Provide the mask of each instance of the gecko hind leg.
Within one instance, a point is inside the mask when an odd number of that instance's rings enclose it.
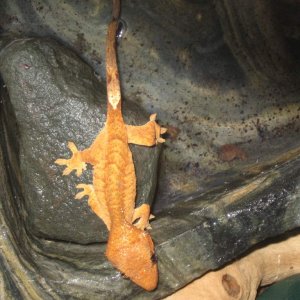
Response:
[[[142,205],[134,209],[134,215],[133,213],[132,223],[138,228],[142,230],[149,229],[151,229],[151,225],[149,224],[149,220],[154,218],[154,216],[150,214],[150,208],[149,204],[142,204]]]
[[[55,161],[56,164],[61,165],[65,165],[66,167],[64,171],[63,170],[63,175],[68,175],[74,170],[76,171],[76,175],[79,176],[82,174],[83,170],[86,170],[86,164],[83,160],[81,154],[83,152],[78,151],[77,147],[76,146],[73,142],[68,142],[68,147],[70,150],[72,154],[71,158],[67,159],[60,158]]]
[[[165,138],[164,140],[161,136],[161,134],[167,133],[167,129],[162,127],[156,123],[156,114],[152,114],[149,121],[145,124],[140,126],[126,125],[127,132],[128,138],[128,143],[136,144],[139,145],[148,146],[150,147],[156,145],[156,144],[165,142]]]
[[[101,202],[97,200],[97,197],[94,188],[92,184],[79,184],[76,186],[78,189],[82,189],[82,191],[77,193],[75,197],[75,199],[79,200],[85,196],[89,196],[88,203],[89,205],[93,211],[98,217],[102,219],[102,220],[105,224],[107,226],[108,230],[110,230],[110,226],[111,224],[109,215],[107,209]]]

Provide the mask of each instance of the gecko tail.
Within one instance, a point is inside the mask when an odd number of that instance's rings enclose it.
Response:
[[[156,288],[158,281],[158,275],[157,260],[155,255],[153,242],[149,234],[145,231],[139,229],[128,223],[124,223],[123,225],[115,227],[112,225],[106,251],[106,255],[110,262],[126,276],[132,280],[135,283],[146,290],[150,291]]]

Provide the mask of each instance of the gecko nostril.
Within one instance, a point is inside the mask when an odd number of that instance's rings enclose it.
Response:
[[[126,274],[121,272],[121,277],[126,280],[129,280],[129,277],[125,275]]]

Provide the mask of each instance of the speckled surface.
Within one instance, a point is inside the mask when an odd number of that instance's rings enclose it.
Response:
[[[74,199],[77,192],[75,184],[92,182],[91,171],[84,172],[84,176],[78,177],[73,173],[72,179],[62,176],[63,168],[53,164],[58,157],[66,157],[70,155],[67,146],[68,141],[72,141],[82,150],[90,146],[101,129],[104,125],[106,109],[105,89],[100,85],[91,68],[81,61],[77,56],[54,41],[43,39],[26,39],[9,42],[0,56],[0,68],[11,102],[11,112],[6,113],[8,119],[15,117],[18,128],[18,144],[21,178],[21,187],[25,201],[27,229],[36,236],[53,240],[61,240],[85,244],[107,240],[107,232],[106,227],[90,209],[86,200],[79,201]],[[138,178],[137,193],[138,205],[145,203],[152,203],[155,189],[159,148],[148,148],[132,146]],[[134,103],[127,102],[124,111],[124,118],[128,124],[145,124],[149,119]],[[7,101],[4,106],[8,112]],[[16,82],[20,83],[17,87]]]
[[[160,299],[208,270],[216,268],[233,259],[257,243],[269,237],[299,226],[299,112],[299,31],[296,27],[299,10],[295,2],[283,0],[274,2],[214,0],[214,6],[211,1],[150,1],[123,0],[122,17],[127,25],[127,31],[119,46],[119,61],[124,99],[133,101],[148,114],[157,112],[161,123],[171,128],[159,165],[159,182],[154,209],[156,213],[152,232],[157,248],[160,270],[160,285],[154,293],[145,293],[124,279],[109,264],[103,256],[105,244],[94,244],[81,246],[65,236],[63,241],[37,239],[37,232],[26,227],[26,205],[18,188],[24,178],[17,172],[9,177],[1,176],[1,232],[0,243],[4,253],[1,257],[2,276],[7,296],[23,299],[62,299],[66,297],[73,299]],[[74,51],[93,67],[100,81],[94,88],[103,95],[106,27],[110,17],[110,0],[89,1],[5,0],[0,3],[0,28],[2,33],[0,55],[5,55],[10,37],[4,38],[8,34],[16,36],[43,36],[52,37]],[[235,144],[246,153],[246,159],[223,162],[218,157],[218,151],[223,144]],[[15,153],[8,166],[6,156],[3,163],[8,173],[8,168],[15,170],[29,162],[11,147],[7,153]],[[6,120],[11,146],[16,142],[14,119]],[[78,232],[81,242],[95,240],[96,226],[92,236],[84,236],[86,231]],[[16,80],[13,90],[23,88],[24,93],[37,93]],[[45,117],[42,106],[33,108],[42,124]],[[42,77],[59,71],[66,66],[59,64],[49,73],[38,70]],[[84,85],[74,85],[85,94],[93,91]],[[47,134],[55,130],[50,126],[40,127]],[[71,75],[81,63],[67,67]],[[83,121],[98,125],[102,118]],[[69,130],[66,135],[79,135],[79,125],[76,131]],[[70,79],[65,86],[73,90],[74,84]],[[45,165],[40,174],[49,174],[49,168]],[[22,62],[24,73],[33,71]],[[11,61],[2,61],[3,66],[8,66]],[[52,233],[61,235],[58,227]],[[78,107],[87,107],[84,100]],[[247,192],[239,197],[241,188]],[[91,116],[97,113],[92,108]],[[73,189],[67,189],[71,196]],[[43,147],[49,146],[44,140]],[[90,219],[89,211],[85,211]]]
[[[268,157],[273,140],[282,135],[286,136],[297,135],[300,126],[299,113],[299,86],[295,72],[299,63],[299,57],[295,56],[297,41],[296,29],[291,40],[292,21],[283,22],[284,14],[277,18],[275,13],[284,11],[277,7],[268,7],[248,1],[237,4],[224,0],[216,1],[216,11],[211,1],[187,2],[183,0],[177,2],[156,0],[151,2],[128,0],[122,3],[122,17],[127,25],[127,31],[119,46],[119,60],[124,98],[129,99],[137,103],[149,113],[158,112],[159,119],[163,124],[177,128],[181,131],[177,138],[166,142],[162,159],[158,195],[160,201],[155,204],[155,211],[160,210],[167,206],[173,197],[206,190],[207,181],[215,181],[214,174],[233,168],[241,169],[245,166]],[[110,17],[110,0],[104,0],[97,2],[90,0],[83,3],[76,1],[7,1],[2,2],[4,18],[2,26],[4,30],[24,34],[53,36],[72,48],[91,64],[104,80],[105,52],[104,47],[107,24]],[[243,162],[235,161],[231,165],[219,161],[217,151],[222,144],[238,144],[248,153],[248,160]],[[290,5],[286,4],[286,13],[297,10]],[[269,56],[273,57],[274,64],[270,64]],[[277,30],[283,27],[278,20],[285,25],[284,30]],[[252,34],[245,40],[248,30]],[[286,78],[295,85],[288,85]],[[231,19],[233,25],[227,26]],[[276,73],[275,68],[282,70]],[[279,59],[285,55],[286,59]],[[281,151],[285,150],[283,144]]]

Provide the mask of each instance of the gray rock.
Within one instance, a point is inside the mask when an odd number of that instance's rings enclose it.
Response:
[[[170,125],[180,133],[167,141],[161,166],[156,209],[162,211],[151,224],[159,261],[160,281],[158,289],[153,293],[146,293],[125,279],[109,264],[104,256],[105,245],[100,243],[85,245],[41,238],[46,234],[39,232],[31,233],[27,212],[29,202],[22,197],[24,183],[29,183],[21,172],[36,165],[35,161],[28,166],[18,156],[25,151],[17,145],[22,132],[16,134],[14,108],[6,105],[0,110],[2,123],[6,125],[0,132],[1,147],[0,166],[5,172],[0,173],[0,278],[6,299],[158,299],[172,292],[209,270],[219,267],[241,255],[261,241],[299,226],[299,52],[299,32],[297,22],[297,4],[290,1],[230,1],[226,0],[204,1],[150,1],[127,0],[122,3],[122,17],[128,25],[128,30],[118,49],[124,98],[133,100],[149,112],[158,111],[163,124]],[[30,0],[1,0],[0,5],[0,31],[17,33],[22,36],[50,36],[61,41],[85,59],[104,78],[104,53],[107,24],[110,18],[111,0],[89,1]],[[72,192],[68,195],[72,211],[90,214],[85,202],[74,202],[76,177],[61,179],[61,169],[51,164],[56,157],[52,160],[42,164],[41,174],[47,177],[46,184],[54,176],[58,182]],[[68,67],[67,87],[71,94],[69,101],[77,104],[75,108],[81,110],[89,105],[98,109],[99,98],[81,99],[71,93],[73,89],[82,88],[86,96],[94,88],[99,95],[104,88],[97,83],[75,88],[72,75],[80,65]],[[224,162],[218,159],[218,147],[228,144],[237,144],[247,152],[247,160]],[[65,144],[69,135],[78,139],[80,148],[88,145],[87,140],[75,133],[71,126],[59,142],[58,156],[68,155]],[[37,94],[39,90],[27,88],[41,80],[36,76],[30,83],[15,82],[15,88],[24,89],[21,93]],[[93,133],[83,132],[93,138],[102,125],[103,115],[94,111],[97,130]],[[32,108],[39,112],[34,118],[43,124],[58,119],[58,114],[48,121],[41,112],[42,108]],[[49,127],[43,134],[44,148],[50,148],[46,136],[59,134]],[[9,49],[10,39],[1,39],[1,56]],[[76,231],[77,237],[83,242],[92,237]],[[25,70],[16,69],[16,74],[33,72],[24,65]],[[67,66],[56,64],[53,75]],[[61,54],[47,55],[55,62]],[[55,203],[65,203],[60,194]],[[9,97],[15,98],[14,91],[9,89]],[[106,239],[102,230],[98,241]],[[54,232],[55,236],[62,236],[64,232]],[[3,64],[12,65],[8,58]],[[64,221],[54,215],[53,220]],[[84,119],[86,125],[94,122]]]
[[[127,23],[127,31],[118,48],[119,64],[122,81],[122,89],[124,97],[137,103],[149,113],[156,111],[162,124],[171,126],[180,133],[165,143],[157,195],[158,200],[153,204],[154,212],[160,211],[180,197],[200,190],[204,192],[217,181],[222,184],[224,180],[215,176],[226,171],[241,170],[257,161],[268,160],[272,149],[277,148],[280,152],[285,151],[285,142],[275,142],[279,135],[293,139],[300,131],[299,106],[299,33],[297,19],[297,4],[292,1],[257,1],[247,0],[239,1],[217,0],[213,1],[161,0],[142,1],[128,0],[122,2],[122,19]],[[62,5],[60,0],[2,0],[0,4],[0,25],[5,33],[12,32],[27,36],[55,37],[81,56],[104,78],[105,70],[105,49],[106,32],[111,13],[112,0],[91,1],[66,1]],[[236,160],[230,164],[218,160],[218,148],[225,144],[239,144],[247,153],[249,159],[242,161]]]
[[[88,245],[41,239],[35,237],[25,229],[24,209],[18,183],[17,161],[13,156],[14,152],[6,151],[14,148],[14,141],[9,133],[14,124],[9,122],[10,127],[0,133],[1,148],[0,155],[0,168],[5,171],[0,174],[0,244],[1,248],[0,259],[0,274],[4,296],[9,299],[98,299],[160,299],[211,269],[215,269],[236,258],[255,245],[269,237],[277,236],[300,225],[300,207],[299,203],[300,177],[300,147],[295,149],[266,164],[257,165],[250,169],[236,182],[203,195],[195,194],[178,202],[167,210],[157,215],[152,224],[152,233],[156,246],[156,250],[159,261],[159,286],[153,293],[145,292],[124,278],[107,261],[104,255],[105,245],[100,243]],[[8,111],[0,110],[2,120],[11,116]],[[10,148],[4,147],[4,142]]]
[[[107,231],[102,222],[89,208],[86,200],[78,201],[74,199],[76,192],[75,184],[81,182],[86,183],[91,181],[91,170],[79,179],[75,175],[63,177],[62,172],[63,168],[53,164],[56,158],[71,156],[66,146],[68,141],[74,141],[78,148],[82,150],[90,145],[104,125],[106,106],[105,88],[100,84],[94,75],[92,69],[73,53],[52,40],[34,39],[20,39],[7,44],[0,57],[0,69],[10,96],[11,108],[15,115],[18,128],[18,146],[21,174],[20,180],[25,202],[26,222],[29,231],[37,237],[58,240],[81,243],[90,243],[107,240]],[[159,149],[133,146],[134,158],[137,171],[138,183],[138,191],[137,195],[138,203],[152,203],[156,182],[156,168]],[[149,120],[132,102],[126,102],[124,106],[125,121],[129,124],[143,124]]]
[[[278,21],[278,14],[272,12],[277,11],[280,5],[265,1],[240,1],[216,0],[215,2],[220,22],[223,28],[225,40],[247,75],[250,80],[257,85],[268,85],[270,81],[281,84],[281,86],[293,84],[296,86],[299,82],[299,78],[297,74],[297,68],[293,57],[290,52],[288,42],[283,34],[283,26]],[[287,4],[285,9],[292,9],[288,6],[293,6]]]

